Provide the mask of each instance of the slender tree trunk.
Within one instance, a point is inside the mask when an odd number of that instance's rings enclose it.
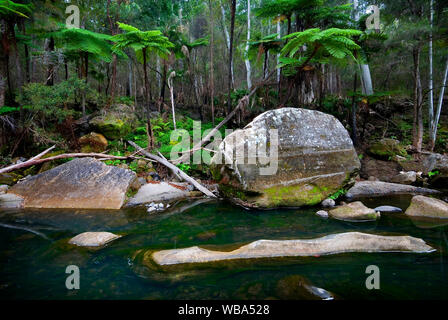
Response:
[[[54,52],[55,46],[54,40],[51,36],[46,43],[46,47],[45,49],[48,61],[47,77],[46,81],[46,85],[51,86],[53,86],[54,82],[54,64],[52,60],[52,53]]]
[[[354,95],[353,93],[352,102],[352,116],[351,114],[352,122],[352,138],[354,146],[358,146],[357,124],[357,111],[356,96],[355,94],[358,86],[357,82],[358,76],[358,74],[355,70],[353,89]]]
[[[431,138],[434,131],[434,95],[433,72],[433,25],[434,17],[433,0],[430,0],[430,24],[429,47],[429,81],[428,104],[429,118],[428,117],[429,124],[429,128],[430,136]],[[430,148],[433,149],[434,147],[434,141],[430,138]]]
[[[246,69],[247,77],[247,85],[249,90],[250,90],[252,86],[251,73],[251,64],[249,59],[247,55],[249,50],[249,42],[251,38],[251,4],[250,0],[248,0],[247,3],[247,12],[248,10],[247,17],[247,40],[245,50],[246,55],[245,60]]]
[[[214,127],[215,125],[215,120],[214,99],[214,46],[214,24],[213,5],[212,0],[209,0],[210,20],[211,20],[210,29],[210,83],[210,101],[211,105],[212,123]]]
[[[148,49],[144,48],[142,49],[143,59],[144,78],[145,90],[145,101],[147,116],[147,124],[148,144],[148,148],[151,150],[154,146],[154,142],[151,123],[150,118],[150,96],[149,91],[150,93],[149,82],[147,72],[147,56],[146,52],[147,50]]]
[[[447,58],[444,73],[442,81],[442,85],[440,90],[438,103],[434,120],[432,127],[432,131],[430,134],[430,148],[431,152],[434,149],[437,135],[438,128],[438,124],[440,120],[441,110],[442,109],[445,90],[447,84],[448,72],[448,56]]]
[[[236,0],[231,0],[231,19],[230,34],[230,38],[229,59],[229,66],[228,87],[228,112],[229,114],[232,110],[231,94],[232,90],[232,77],[233,71],[232,73],[233,59],[233,50],[234,32],[235,20],[236,4]]]
[[[225,15],[225,10],[223,6],[221,5],[222,22],[224,34],[226,39],[227,51],[228,49],[230,53],[230,46],[231,41],[228,29],[227,28],[226,20]],[[234,70],[233,59],[231,62],[231,68],[232,86],[234,83]]]
[[[422,148],[423,140],[423,125],[422,102],[422,91],[420,71],[420,64],[421,48],[419,45],[413,49],[414,71],[414,110],[413,133],[413,146],[417,152],[421,152]]]

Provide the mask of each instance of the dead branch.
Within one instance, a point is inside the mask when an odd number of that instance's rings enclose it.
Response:
[[[206,195],[213,198],[217,197],[210,191],[203,186],[194,179],[189,176],[184,172],[171,163],[167,160],[160,157],[152,154],[138,146],[138,145],[131,141],[127,142],[142,154],[150,159],[154,160],[164,165],[168,168],[172,170],[175,174],[179,175],[183,180],[193,185],[196,189],[200,191]]]
[[[97,158],[114,159],[125,160],[129,157],[122,157],[109,155],[98,153],[81,153],[63,154],[43,159],[38,159],[50,150],[47,150],[42,153],[24,162],[13,165],[0,169],[0,174],[27,167],[44,163],[45,162],[61,159],[69,158],[90,157]]]

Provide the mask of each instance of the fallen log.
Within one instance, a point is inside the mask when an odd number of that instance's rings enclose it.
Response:
[[[42,153],[24,162],[13,165],[0,169],[0,174],[23,168],[29,167],[35,165],[41,164],[45,162],[62,159],[68,158],[89,157],[107,159],[112,159],[125,160],[129,158],[127,157],[114,156],[105,154],[97,153],[79,153],[63,154],[43,159],[39,159],[50,150],[47,150]]]
[[[193,185],[196,189],[200,191],[209,197],[216,198],[214,194],[184,172],[171,163],[167,160],[158,156],[154,155],[143,149],[135,143],[131,141],[127,142],[143,155],[164,165],[171,170],[177,175],[181,177],[185,181]]]

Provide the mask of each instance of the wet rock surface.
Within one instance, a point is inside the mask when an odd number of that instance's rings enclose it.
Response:
[[[276,292],[277,296],[281,299],[288,300],[334,300],[334,295],[330,292],[324,289],[313,286],[307,279],[302,276],[298,275],[292,275],[286,277],[279,280],[276,287]]]
[[[131,183],[136,177],[135,173],[129,170],[122,169],[112,166],[108,166],[101,162],[92,158],[78,158],[45,172],[29,178],[14,185],[8,192],[19,196],[24,199],[23,208],[67,208],[90,209],[120,209],[125,201],[127,191]]]
[[[326,255],[350,252],[404,252],[425,253],[434,251],[433,248],[426,244],[424,240],[408,236],[384,236],[353,232],[330,235],[321,238],[306,240],[259,240],[243,246],[238,249],[228,252],[214,251],[201,248],[196,246],[188,248],[157,251],[152,254],[152,258],[158,265],[170,265],[192,263],[202,263],[225,260],[302,256],[311,256]]]
[[[411,204],[405,213],[410,216],[417,217],[439,218],[448,219],[448,203],[438,199],[421,196],[416,196],[412,198]]]
[[[402,213],[403,211],[402,209],[397,207],[391,206],[380,206],[373,209],[376,211],[382,213]]]
[[[431,189],[399,184],[383,182],[379,181],[362,181],[356,183],[346,194],[347,199],[354,200],[361,199],[365,197],[384,197],[396,195],[404,195],[408,194],[412,195],[425,194],[440,194],[440,191],[435,190]]]
[[[187,198],[191,189],[187,184],[162,182],[154,182],[146,184],[140,188],[136,195],[128,201],[127,206],[136,206],[149,203],[167,202],[175,200]]]
[[[97,247],[102,246],[112,241],[121,237],[112,233],[106,232],[86,232],[76,236],[69,240],[69,243],[79,246],[88,247]]]
[[[340,220],[349,221],[374,221],[380,218],[380,214],[376,210],[366,207],[362,202],[358,201],[356,202],[350,203],[331,210],[329,212],[329,216],[336,219]]]
[[[352,178],[357,175],[360,168],[360,163],[347,130],[343,126],[335,117],[316,111],[297,108],[284,108],[266,112],[258,116],[242,130],[238,130],[227,136],[219,147],[219,152],[212,158],[212,171],[214,178],[220,185],[220,190],[225,196],[246,207],[265,208],[288,207],[298,207],[308,205],[317,205],[341,188],[352,183]],[[274,139],[271,135],[272,128],[278,130],[278,162],[266,156],[273,149]],[[246,150],[243,156],[234,156],[234,150]],[[257,156],[256,150],[262,150],[258,154],[263,156]]]

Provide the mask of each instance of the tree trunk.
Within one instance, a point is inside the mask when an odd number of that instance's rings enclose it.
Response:
[[[211,20],[210,29],[210,83],[210,101],[211,107],[212,123],[214,127],[215,125],[215,120],[214,99],[214,56],[213,52],[214,48],[214,22],[213,7],[212,0],[209,0],[210,20]]]
[[[230,53],[230,46],[231,41],[229,33],[227,28],[225,16],[225,10],[223,6],[221,4],[222,21],[223,29],[226,40],[227,49]],[[231,60],[231,72],[232,86],[234,83],[234,69],[233,60]]]
[[[368,96],[373,95],[374,91],[373,90],[372,80],[369,65],[367,64],[361,64],[360,67],[362,80],[363,88],[363,94],[367,95]]]
[[[246,56],[245,59],[246,70],[247,76],[247,84],[248,90],[250,90],[252,86],[251,73],[251,64],[249,59],[247,55],[249,50],[249,43],[251,36],[251,4],[250,0],[248,0],[247,3],[247,12],[248,10],[247,17],[247,41],[245,49]]]
[[[229,114],[232,110],[231,94],[232,90],[232,81],[233,67],[232,69],[233,63],[233,48],[234,34],[235,20],[236,4],[236,0],[231,0],[231,19],[230,34],[230,38],[229,59],[229,66],[228,87],[228,112]]]
[[[145,90],[145,102],[147,114],[147,125],[148,143],[148,147],[150,151],[154,146],[154,141],[152,132],[152,128],[150,118],[150,96],[149,91],[150,93],[149,82],[147,72],[147,53],[146,55],[147,49],[145,48],[142,49],[143,59],[144,78]]]
[[[448,58],[447,56],[446,64],[443,77],[442,82],[441,90],[439,94],[439,98],[437,106],[436,113],[433,125],[432,126],[433,131],[430,134],[430,148],[431,152],[434,149],[437,135],[437,129],[440,118],[443,101],[445,90],[447,84],[448,72]]]
[[[422,91],[420,69],[420,64],[421,48],[419,45],[413,48],[414,74],[414,109],[413,132],[413,146],[417,152],[421,152],[422,148],[423,138],[423,125],[422,102]]]
[[[433,0],[430,0],[430,24],[429,47],[429,79],[428,106],[429,116],[428,120],[429,124],[430,140],[430,148],[433,149],[435,143],[432,139],[433,134],[434,130],[434,96],[433,73],[433,25],[434,17]]]
[[[54,65],[52,59],[52,53],[54,52],[55,46],[54,40],[53,37],[49,37],[51,38],[46,42],[46,47],[45,49],[48,61],[47,77],[46,81],[46,85],[51,86],[53,86],[54,82]]]

